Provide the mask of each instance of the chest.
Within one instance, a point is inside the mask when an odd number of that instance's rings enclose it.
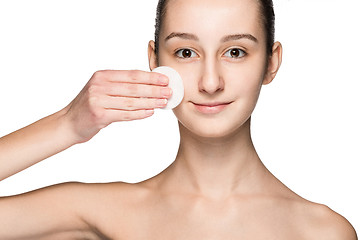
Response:
[[[263,212],[254,212],[249,214],[247,211],[241,213],[237,212],[225,212],[217,213],[217,211],[201,212],[196,214],[192,212],[182,211],[157,211],[140,214],[129,215],[126,221],[122,223],[122,227],[115,227],[108,231],[111,239],[128,240],[140,240],[144,239],[151,240],[197,240],[201,239],[212,240],[231,240],[233,239],[250,240],[264,239],[271,240],[293,239],[292,240],[302,239],[291,221],[286,221],[282,217]]]

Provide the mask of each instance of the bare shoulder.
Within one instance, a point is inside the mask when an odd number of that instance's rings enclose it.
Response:
[[[149,207],[153,201],[153,190],[140,184],[135,184],[120,182],[115,182],[113,183],[85,184],[81,187],[82,196],[86,197],[82,199],[82,217],[93,230],[104,239],[122,239],[126,236],[130,236],[133,231],[139,231],[134,229],[144,217],[148,220],[149,216]]]
[[[346,218],[339,214],[334,211],[328,207],[324,205],[318,205],[317,208],[317,216],[315,216],[315,221],[317,217],[319,222],[320,228],[325,230],[327,231],[321,234],[327,234],[325,239],[331,239],[338,240],[342,239],[351,240],[357,240],[357,236],[354,228],[353,227]]]
[[[298,205],[297,209],[299,212],[300,218],[300,225],[305,227],[304,234],[308,237],[305,239],[330,240],[358,240],[355,230],[346,218],[339,214],[334,211],[327,206],[322,204],[315,203],[307,201],[302,202],[304,203]]]

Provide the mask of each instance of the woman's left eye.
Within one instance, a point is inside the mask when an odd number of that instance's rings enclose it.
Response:
[[[241,58],[245,56],[247,54],[244,51],[238,48],[232,48],[234,49],[230,49],[226,52],[225,53],[224,55],[227,57],[232,58]]]

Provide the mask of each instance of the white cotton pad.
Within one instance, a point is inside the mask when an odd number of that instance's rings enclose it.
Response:
[[[160,73],[165,75],[169,78],[169,82],[168,87],[172,89],[173,92],[171,97],[168,100],[167,106],[161,109],[170,110],[174,108],[180,104],[184,96],[184,88],[182,79],[180,75],[177,71],[170,67],[165,66],[161,66],[161,67],[156,68],[152,71],[155,72]]]

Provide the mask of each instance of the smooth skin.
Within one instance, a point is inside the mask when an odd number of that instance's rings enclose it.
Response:
[[[172,67],[181,73],[184,82],[185,92],[184,101],[173,111],[179,120],[180,144],[175,162],[157,176],[136,184],[119,183],[97,184],[65,183],[17,196],[0,198],[0,239],[158,239],[232,239],[353,240],[357,239],[354,229],[346,219],[325,206],[305,200],[290,190],[269,172],[259,158],[251,140],[250,127],[251,114],[256,104],[262,85],[271,83],[280,67],[282,58],[282,46],[278,41],[273,45],[271,57],[266,54],[265,35],[259,20],[257,1],[249,0],[170,0],[161,36],[158,57],[154,51],[154,42],[150,41],[148,50],[150,69],[157,67],[157,63]],[[27,127],[0,139],[0,177],[4,178],[75,144],[88,141],[101,129],[113,122],[140,119],[151,116],[154,109],[163,107],[157,100],[167,99],[171,94],[159,74],[136,71],[98,71],[72,103],[62,110]],[[215,114],[205,114],[196,110],[195,104],[226,102],[231,103],[222,111]],[[258,40],[251,39],[242,34],[250,34]],[[16,149],[24,149],[20,154]]]

